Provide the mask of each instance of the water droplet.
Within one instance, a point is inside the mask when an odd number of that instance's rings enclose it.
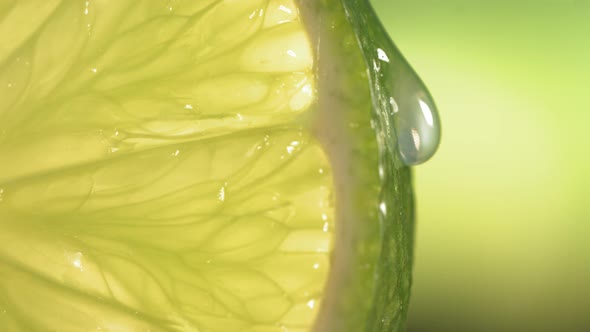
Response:
[[[224,202],[225,200],[225,186],[227,185],[225,185],[221,187],[217,195],[217,197],[220,202]]]
[[[388,114],[392,117],[398,148],[401,158],[406,165],[416,165],[424,162],[434,155],[440,142],[440,124],[437,109],[426,87],[395,46],[391,43],[387,49],[389,62],[379,70],[386,75],[381,76],[384,87],[381,98],[388,102],[381,105],[388,108]]]
[[[88,15],[89,13],[89,9],[90,1],[86,1],[85,4],[84,15]]]
[[[296,147],[300,145],[300,142],[298,141],[292,141],[286,148],[286,150],[288,154],[292,154],[295,151]]]
[[[68,257],[72,265],[73,266],[77,269],[81,271],[84,271],[83,263],[82,261],[83,257],[83,253],[81,252],[74,252],[69,255],[69,257]]]
[[[381,48],[377,48],[377,55],[379,59],[383,61],[388,62],[390,61],[389,58],[385,52]]]
[[[379,206],[379,208],[383,215],[387,215],[387,207],[385,202],[381,202]]]
[[[286,13],[290,14],[292,13],[292,9],[289,8],[284,6],[285,5],[280,5],[279,8],[279,10],[284,11]]]
[[[433,156],[439,146],[441,132],[438,111],[432,98],[424,84],[394,44],[381,24],[378,23],[378,18],[367,2],[362,5],[367,7],[356,10],[365,10],[372,16],[368,21],[362,20],[355,14],[350,17],[356,34],[357,40],[362,50],[371,80],[371,87],[374,103],[377,107],[376,123],[371,123],[373,128],[385,134],[396,143],[402,161],[407,165],[416,165],[424,162]]]
[[[408,66],[406,75],[399,77],[398,88],[393,88],[391,92],[400,110],[396,113],[395,126],[398,147],[402,158],[405,163],[409,165],[419,164],[427,160],[434,155],[438,147],[440,140],[440,127],[439,120],[436,108],[432,99],[424,86],[417,76]]]

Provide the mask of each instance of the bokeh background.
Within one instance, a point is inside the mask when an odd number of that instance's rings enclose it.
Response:
[[[415,169],[418,224],[414,284],[409,324],[409,332],[455,331],[590,331],[590,1],[506,0],[372,0],[381,19],[395,42],[426,83],[438,104],[443,124],[443,140],[437,155],[429,162]]]

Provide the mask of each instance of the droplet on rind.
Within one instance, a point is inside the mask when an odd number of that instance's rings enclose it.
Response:
[[[394,81],[390,88],[390,98],[394,99],[398,110],[393,116],[398,148],[401,158],[406,165],[415,165],[423,163],[432,157],[436,152],[440,142],[441,131],[439,118],[437,109],[429,93],[424,85],[408,64],[404,64],[396,77],[390,78]]]
[[[439,145],[441,132],[438,111],[430,94],[421,80],[392,41],[382,25],[373,25],[367,26],[354,15],[348,15],[352,21],[358,43],[362,50],[370,81],[376,116],[371,122],[371,127],[378,131],[377,135],[384,135],[389,137],[386,145],[398,151],[401,161],[408,166],[420,164],[431,158],[435,153]],[[377,17],[370,5],[366,3],[367,14],[377,21]]]
[[[441,133],[438,111],[433,99],[422,81],[396,48],[391,40],[387,52],[394,63],[386,72],[385,83],[387,96],[385,96],[394,109],[392,113],[398,148],[402,161],[407,165],[416,165],[425,162],[435,154],[439,145]]]

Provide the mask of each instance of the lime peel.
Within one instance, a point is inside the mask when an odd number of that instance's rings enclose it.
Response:
[[[0,8],[0,29],[17,30],[0,49],[0,212],[0,329],[8,331],[45,330],[274,332],[335,331],[402,331],[409,297],[413,223],[410,173],[399,158],[393,132],[382,129],[387,122],[375,101],[378,88],[370,80],[354,10],[369,10],[353,2],[272,0],[208,1],[130,2],[47,2],[36,28],[14,19],[28,8],[21,3]]]

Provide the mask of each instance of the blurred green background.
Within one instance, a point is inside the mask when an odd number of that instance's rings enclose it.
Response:
[[[443,125],[443,143],[434,159],[415,169],[418,223],[413,295],[409,323],[409,332],[446,331],[590,331],[590,1],[573,1],[513,0],[509,1],[427,0],[373,0],[373,4],[393,39],[426,83],[438,103]]]

